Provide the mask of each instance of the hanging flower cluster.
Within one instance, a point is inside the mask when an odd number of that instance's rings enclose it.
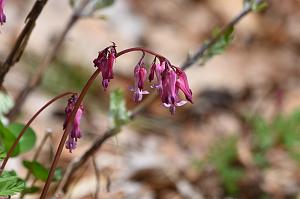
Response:
[[[95,67],[98,67],[102,74],[103,79],[102,84],[105,90],[106,90],[108,86],[108,82],[113,78],[113,65],[117,57],[123,54],[133,51],[140,51],[144,53],[142,57],[137,64],[134,69],[134,86],[129,90],[133,91],[133,100],[136,102],[142,101],[143,95],[150,93],[144,89],[144,84],[148,76],[149,81],[152,82],[156,76],[156,83],[150,87],[157,89],[160,96],[162,102],[165,107],[169,108],[170,111],[173,115],[175,112],[176,106],[181,106],[187,103],[188,101],[192,103],[192,92],[189,86],[188,82],[187,77],[184,71],[177,67],[172,65],[169,60],[151,51],[145,49],[139,48],[134,48],[128,49],[123,51],[118,54],[116,51],[116,47],[114,43],[112,45],[99,52],[98,56],[93,62]],[[145,52],[154,55],[155,57],[151,66],[149,74],[148,74],[147,69],[144,62]],[[179,90],[182,91],[185,96],[186,100],[182,100],[179,95]]]
[[[83,107],[83,105],[80,105],[80,106],[76,113],[73,124],[72,129],[66,142],[66,148],[69,149],[70,152],[76,148],[78,139],[81,138],[80,123],[81,118],[84,110]],[[68,101],[68,103],[65,109],[66,116],[65,121],[63,127],[64,131],[67,126],[67,123],[70,118],[72,112],[75,106],[75,104],[78,98],[77,95],[72,95]]]
[[[102,84],[105,90],[108,86],[108,84],[113,77],[113,65],[115,61],[116,57],[116,47],[114,43],[113,44],[113,45],[108,47],[103,50],[99,52],[98,56],[93,62],[95,67],[98,67],[102,74],[102,78],[103,78]]]
[[[4,13],[4,1],[6,0],[0,0],[0,24],[3,25],[6,21],[6,17]]]

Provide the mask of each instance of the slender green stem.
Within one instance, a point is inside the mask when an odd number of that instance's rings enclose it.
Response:
[[[23,136],[27,129],[30,125],[41,112],[51,104],[57,100],[68,95],[75,94],[72,92],[68,92],[61,94],[52,99],[48,102],[36,112],[33,116],[27,123],[23,128],[14,142],[7,153],[7,154],[2,163],[0,169],[0,175],[2,175],[2,171],[3,172],[6,165],[13,152],[20,140],[22,136]]]

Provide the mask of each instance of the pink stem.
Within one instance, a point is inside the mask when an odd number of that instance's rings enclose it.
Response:
[[[150,50],[139,47],[135,47],[133,48],[129,48],[124,50],[117,53],[116,57],[118,57],[124,54],[135,51],[139,51],[146,52],[160,58],[166,59],[165,57],[157,53]]]

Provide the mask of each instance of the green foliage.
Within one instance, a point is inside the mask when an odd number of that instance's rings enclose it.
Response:
[[[258,116],[254,117],[250,122],[252,126],[253,130],[253,147],[254,157],[256,162],[258,166],[264,167],[268,165],[265,159],[265,153],[270,149],[274,147],[279,146],[284,147],[291,156],[291,157],[300,162],[300,111],[295,111],[295,112],[287,116],[280,115],[270,122],[268,122],[264,119]]]
[[[29,151],[34,148],[36,141],[36,133],[29,127],[25,132],[24,136],[20,139],[19,146],[19,153],[24,153],[28,151]],[[12,123],[8,125],[7,128],[16,138],[24,127],[25,125],[17,123]]]
[[[214,166],[221,178],[221,180],[227,193],[231,195],[235,195],[239,192],[239,188],[238,184],[242,177],[244,173],[244,172],[243,168],[238,165],[237,164],[238,160],[237,151],[237,137],[228,137],[230,138],[223,139],[217,142],[210,150],[208,154],[206,162],[207,161]]]
[[[17,176],[15,172],[13,171],[4,171],[2,175],[0,177],[0,196],[5,196],[14,195],[21,192],[25,187],[25,182]]]
[[[258,148],[258,150],[263,151],[265,151],[272,147],[276,141],[276,135],[274,135],[275,131],[273,131],[270,125],[261,117],[257,116],[258,117],[254,117],[250,122],[252,126],[253,130],[253,140],[254,146]]]
[[[0,161],[6,157],[6,154],[5,150],[1,145],[0,147]]]
[[[115,1],[116,0],[96,0],[95,7],[96,10],[102,9],[113,5]]]
[[[211,58],[216,55],[223,53],[233,39],[234,28],[232,27],[228,28],[223,34],[220,29],[221,28],[215,28],[212,33],[213,38],[217,38],[215,42],[204,52],[203,58],[201,62],[201,64],[204,64],[206,62]],[[204,42],[207,44],[208,42],[209,41]]]
[[[129,121],[129,114],[127,110],[125,105],[125,101],[123,92],[119,89],[115,89],[110,95],[110,117],[111,123],[113,127],[120,127],[125,124]]]
[[[252,2],[251,7],[252,11],[257,12],[261,12],[265,10],[268,6],[268,2],[266,1],[265,0],[258,3],[257,4],[257,0],[252,0]]]
[[[30,161],[24,160],[23,163],[24,167],[26,167],[33,176],[37,179],[45,182],[47,179],[49,173],[49,169],[45,167],[40,163],[36,161]],[[59,181],[62,177],[62,169],[60,168],[56,168],[54,172],[53,182],[54,181]]]
[[[25,194],[23,195],[28,194],[32,194],[36,193],[40,191],[40,188],[36,186],[32,186],[30,187],[25,187],[25,188],[22,192],[22,194]]]
[[[63,172],[62,168],[56,168],[54,172],[53,181],[60,181],[61,180],[63,176]]]
[[[81,89],[90,75],[90,73],[81,66],[75,65],[71,65],[65,62],[60,60],[56,60],[46,73],[43,82],[43,87],[47,90],[53,93],[60,93],[65,91],[65,90],[70,88],[75,89]],[[64,74],[64,77],[62,79],[61,74]]]
[[[88,6],[85,8],[85,12],[89,15],[98,10],[100,10],[108,7],[113,5],[115,2],[115,0],[90,0],[89,4],[91,4],[91,6]],[[76,0],[69,0],[69,3],[72,8],[77,7],[80,3],[80,1]]]
[[[35,178],[40,180],[45,181],[47,180],[48,174],[49,173],[48,169],[43,166],[43,165],[36,161],[29,161],[25,160],[24,159],[23,164],[32,174]]]
[[[0,123],[0,134],[1,142],[7,152],[13,144],[19,134],[23,128],[24,126],[23,124],[13,123],[9,125],[5,128],[1,122]],[[36,135],[34,131],[30,128],[28,128],[25,133],[20,140],[12,154],[12,158],[13,157],[31,150],[34,146],[36,141]]]
[[[8,112],[13,106],[14,104],[13,100],[10,96],[5,93],[0,91],[0,120],[1,122],[4,118],[4,114]]]
[[[268,6],[268,2],[265,0],[261,1],[255,0],[244,0],[243,2],[244,8],[249,8],[247,7],[251,8],[252,11],[256,12],[260,12],[265,10]]]

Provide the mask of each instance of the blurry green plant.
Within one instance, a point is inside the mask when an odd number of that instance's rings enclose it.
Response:
[[[129,120],[129,114],[126,108],[124,94],[120,89],[117,89],[110,93],[110,108],[109,106],[110,114],[110,119],[112,127],[119,128],[123,125],[127,123]]]
[[[50,170],[45,167],[40,163],[36,161],[30,161],[24,160],[23,163],[24,167],[26,167],[35,178],[44,182],[46,181]],[[53,181],[57,181],[61,179],[62,175],[62,171],[61,168],[56,168],[54,176]]]
[[[254,152],[257,156],[256,160],[258,166],[267,166],[266,161],[262,161],[265,154],[268,150],[274,147],[283,147],[289,154],[293,159],[300,163],[300,111],[297,110],[287,116],[279,115],[269,123],[264,119],[258,116],[254,117],[250,122],[252,126],[253,130],[253,142]]]
[[[212,32],[212,38],[217,38],[216,42],[215,42],[205,51],[201,60],[200,65],[202,65],[204,64],[210,59],[214,56],[217,55],[222,54],[229,45],[233,39],[234,27],[231,26],[228,30],[222,33],[220,28],[218,27],[214,28]],[[209,42],[208,40],[203,43],[206,44]]]
[[[256,0],[244,0],[243,2],[244,8],[248,7],[248,6],[250,7],[252,11],[256,12],[260,12],[265,10],[268,6],[268,2],[265,0],[260,1]]]
[[[9,196],[14,195],[21,192],[25,187],[25,183],[22,179],[18,177],[15,171],[4,171],[2,175],[0,177],[0,196]]]
[[[90,0],[89,4],[91,5],[86,8],[86,13],[89,13],[86,15],[90,15],[92,14],[96,11],[112,6],[115,2],[115,0]],[[80,0],[69,0],[69,3],[72,8],[74,8],[78,6],[81,2]]]
[[[57,59],[45,74],[45,78],[43,80],[42,86],[48,91],[49,91],[54,94],[63,92],[68,89],[71,88],[78,89],[78,90],[82,88],[82,85],[84,85],[86,80],[89,76],[89,71],[85,70],[83,66],[75,65],[71,65],[65,62]],[[61,78],[61,74],[63,74],[64,78]]]
[[[230,137],[221,139],[214,144],[210,149],[204,161],[197,162],[197,164],[201,170],[202,165],[209,164],[213,165],[219,175],[225,191],[227,195],[236,196],[239,192],[239,183],[244,173],[244,169],[238,164],[237,143],[237,136],[232,136]]]
[[[5,113],[6,113],[14,106],[14,102],[12,98],[7,94],[1,91],[0,92],[0,120],[1,122],[5,122]]]
[[[7,126],[4,126],[0,121],[0,141],[5,150],[8,151],[16,139],[20,132],[24,126],[23,124],[13,123],[12,123]],[[34,131],[30,128],[28,128],[25,133],[26,136],[23,136],[20,140],[17,146],[13,152],[11,157],[14,157],[20,154],[30,151],[34,146],[36,142],[36,135]]]

